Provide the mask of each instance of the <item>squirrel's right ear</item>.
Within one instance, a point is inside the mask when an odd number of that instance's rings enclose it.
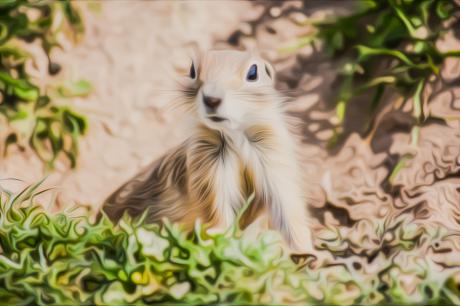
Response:
[[[189,77],[192,79],[196,79],[197,75],[197,73],[195,65],[193,61],[193,59],[189,70]]]
[[[199,46],[196,42],[191,42],[185,46],[185,48],[187,52],[192,58],[196,59],[200,57],[201,57],[202,52],[203,53]]]
[[[199,72],[198,72],[200,65],[201,58],[202,53],[197,43],[191,43],[187,45],[186,46],[186,50],[190,59],[190,63],[189,76],[193,79],[195,79]],[[194,74],[193,72],[192,70],[194,70]]]

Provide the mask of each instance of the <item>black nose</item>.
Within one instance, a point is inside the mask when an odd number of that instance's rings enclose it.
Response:
[[[218,107],[221,103],[222,99],[220,98],[213,97],[207,96],[203,96],[203,101],[205,105],[211,109],[214,109]]]

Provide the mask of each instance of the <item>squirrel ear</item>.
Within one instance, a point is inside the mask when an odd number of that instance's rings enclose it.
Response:
[[[275,78],[275,71],[272,65],[268,62],[264,60],[263,62],[264,64],[264,69],[269,78],[273,80],[274,82]]]
[[[200,50],[199,45],[195,42],[194,42],[187,44],[185,47],[186,51],[189,56],[189,57],[194,64],[196,69],[198,69],[200,63],[200,59],[203,52]]]

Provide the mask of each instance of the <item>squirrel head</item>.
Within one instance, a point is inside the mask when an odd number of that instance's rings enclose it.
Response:
[[[274,69],[267,61],[251,52],[245,51],[212,50],[192,59],[184,85],[184,98],[197,116],[199,121],[212,129],[223,130],[228,129],[232,130],[245,129],[253,123],[265,119],[278,110],[280,100],[279,95],[274,87]]]

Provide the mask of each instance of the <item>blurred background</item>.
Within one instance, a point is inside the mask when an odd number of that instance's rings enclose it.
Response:
[[[456,1],[85,1],[60,4],[13,7],[0,3],[0,8],[14,10],[29,17],[29,25],[16,19],[14,27],[0,25],[1,50],[1,144],[0,177],[19,179],[2,181],[2,186],[13,190],[47,177],[44,185],[57,188],[55,210],[76,204],[97,211],[103,200],[119,185],[188,136],[186,126],[187,116],[171,108],[176,76],[189,66],[189,49],[196,45],[203,51],[211,48],[258,49],[274,66],[277,72],[277,88],[288,96],[287,109],[291,115],[301,120],[302,158],[303,172],[311,179],[306,187],[314,228],[318,234],[314,242],[319,249],[326,249],[339,256],[338,261],[357,271],[367,263],[369,273],[383,269],[388,262],[410,262],[414,256],[429,258],[439,271],[451,271],[460,268],[460,72],[460,3]],[[407,245],[418,245],[402,252]]]

